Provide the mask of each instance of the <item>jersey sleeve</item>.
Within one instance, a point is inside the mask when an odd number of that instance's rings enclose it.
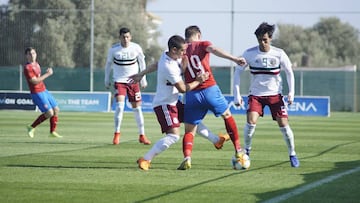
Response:
[[[105,86],[108,86],[110,82],[110,76],[112,65],[112,49],[111,47],[108,51],[108,53],[105,66],[105,73],[104,82]]]
[[[166,77],[167,75],[166,79],[173,85],[174,85],[180,81],[182,80],[181,75],[181,69],[177,67],[176,66],[175,64],[171,64],[171,67],[169,64],[168,67],[165,69],[166,73]]]
[[[236,66],[235,68],[233,84],[233,89],[234,101],[236,104],[240,104],[242,99],[241,97],[240,90],[240,76],[243,71],[243,67],[239,66]]]
[[[35,73],[32,69],[30,65],[25,65],[24,68],[24,74],[27,80],[31,80],[31,78],[36,77],[37,77]]]
[[[294,98],[295,90],[295,82],[294,75],[291,62],[287,54],[282,50],[281,53],[281,63],[280,61],[281,68],[283,68],[286,74],[286,77],[288,85],[289,92],[288,94],[293,98]]]
[[[139,66],[140,71],[142,71],[146,69],[145,55],[144,54],[142,49],[138,44],[137,49],[138,54],[137,59]],[[146,75],[144,75],[140,82],[141,86],[147,86],[147,82]]]

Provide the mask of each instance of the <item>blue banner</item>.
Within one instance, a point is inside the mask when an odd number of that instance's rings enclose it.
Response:
[[[330,116],[330,97],[322,96],[295,96],[294,101],[292,105],[287,106],[288,113],[289,115],[312,116]],[[243,96],[245,106],[239,107],[235,106],[233,102],[233,96],[225,96],[229,103],[229,108],[233,114],[246,114],[247,96]],[[142,93],[142,108],[143,112],[153,112],[152,105],[152,101],[155,94]],[[131,104],[126,99],[125,111],[132,111]],[[266,115],[270,115],[270,111],[268,107],[265,107],[264,112]],[[115,101],[113,98],[112,107],[112,111],[116,110],[115,109]]]
[[[0,109],[8,109],[27,110],[35,110],[36,106],[33,102],[31,97],[30,93],[20,92],[0,92]]]
[[[110,97],[111,99],[110,93],[104,92],[51,92],[55,98],[58,104],[61,111],[70,111],[93,112],[108,112],[110,109]]]
[[[330,97],[322,96],[295,96],[293,104],[287,106],[288,113],[289,115],[304,116],[330,116]],[[234,105],[233,100],[233,96],[225,96],[226,98],[229,102],[230,109],[233,114],[246,114],[247,104],[248,98],[247,96],[243,96],[244,103],[245,105],[241,107],[238,107]],[[264,112],[264,114],[269,115],[271,114],[270,111],[269,107],[265,107]]]

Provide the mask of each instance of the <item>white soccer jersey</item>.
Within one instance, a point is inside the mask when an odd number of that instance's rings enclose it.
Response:
[[[251,81],[249,91],[249,95],[262,96],[266,96],[273,95],[282,94],[282,79],[280,75],[280,71],[283,70],[285,71],[289,89],[289,95],[294,99],[294,76],[291,63],[289,58],[285,52],[281,49],[276,47],[271,46],[270,51],[266,52],[261,52],[258,45],[254,47],[249,49],[244,52],[243,56],[246,60],[247,64],[245,67],[238,66],[236,68],[234,80],[234,98],[240,96],[239,87],[240,83],[240,79],[239,74],[247,67],[249,67],[251,75]]]
[[[175,60],[171,58],[164,52],[161,56],[158,62],[157,79],[156,93],[153,100],[153,107],[164,105],[176,105],[177,101],[178,101],[179,93],[177,89],[174,85],[175,84],[182,80],[181,71],[180,65],[181,59]]]
[[[138,44],[131,42],[128,47],[122,47],[120,43],[116,43],[109,49],[106,63],[105,68],[105,87],[110,83],[109,79],[111,70],[113,70],[113,82],[128,83],[129,76],[136,74],[140,71],[144,70],[146,68],[145,59],[142,49]],[[146,78],[145,75],[141,81],[141,85],[147,85]]]

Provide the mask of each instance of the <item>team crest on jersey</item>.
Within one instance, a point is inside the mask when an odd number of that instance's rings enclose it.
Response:
[[[270,58],[270,63],[271,67],[274,67],[276,64],[276,59],[272,58],[271,60]]]

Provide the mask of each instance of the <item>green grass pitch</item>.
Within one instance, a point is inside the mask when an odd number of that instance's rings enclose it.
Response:
[[[283,202],[358,202],[360,198],[360,174],[359,170],[331,181],[321,182],[337,175],[360,167],[360,113],[344,113],[332,112],[331,117],[290,117],[290,123],[295,135],[296,150],[301,163],[300,168],[291,168],[288,159],[287,148],[277,125],[268,115],[259,119],[255,134],[251,156],[251,166],[249,170],[236,171],[231,168],[230,161],[233,154],[233,147],[230,141],[225,144],[222,150],[216,150],[210,142],[198,136],[195,139],[191,170],[184,171],[175,170],[183,159],[180,141],[155,158],[149,171],[142,171],[137,168],[136,160],[147,152],[151,146],[142,145],[137,142],[138,132],[132,113],[125,113],[123,121],[120,145],[112,146],[113,128],[113,113],[103,113],[61,112],[58,125],[58,132],[65,137],[63,139],[48,138],[49,122],[46,121],[38,127],[34,138],[27,137],[26,128],[40,113],[36,112],[1,110],[0,115],[0,202],[24,202],[28,203],[35,202],[140,202],[182,202],[206,203],[219,202],[262,202],[275,198],[275,202],[279,201],[279,196],[287,194],[288,198]],[[144,114],[146,134],[154,144],[161,136],[159,126],[153,114]],[[223,120],[208,114],[204,122],[214,133],[225,132]],[[245,120],[245,115],[235,115],[241,138]],[[297,194],[293,192],[298,189],[316,183],[320,183],[314,187]]]

